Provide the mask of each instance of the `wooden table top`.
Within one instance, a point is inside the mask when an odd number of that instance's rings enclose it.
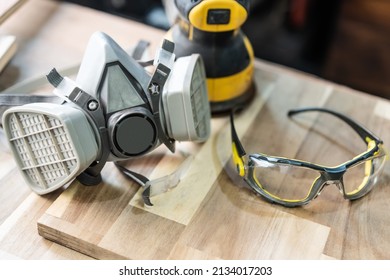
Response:
[[[336,187],[328,186],[317,199],[306,206],[298,208],[286,208],[268,203],[244,187],[240,180],[230,172],[230,129],[227,117],[213,117],[212,122],[212,136],[203,144],[179,143],[178,148],[191,153],[194,158],[186,175],[175,189],[153,199],[154,207],[144,207],[141,202],[138,186],[128,181],[109,162],[102,171],[103,183],[93,187],[86,187],[74,181],[67,189],[41,197],[30,190],[18,172],[12,157],[4,147],[0,151],[0,259],[274,259],[390,259],[390,213],[390,169],[388,164],[374,189],[362,199],[352,202],[345,200]],[[307,114],[290,119],[286,116],[289,109],[310,106],[330,108],[343,113],[363,124],[382,138],[385,144],[390,143],[390,102],[385,100],[319,79],[287,68],[256,60],[255,80],[257,91],[254,101],[235,119],[238,133],[247,151],[296,158],[332,166],[344,162],[366,149],[354,132],[333,118],[319,114]],[[0,90],[25,79],[46,73],[53,67],[60,69],[78,63],[81,59],[90,35],[99,30],[107,33],[123,47],[131,46],[141,39],[149,40],[153,49],[161,42],[164,32],[135,22],[70,4],[44,0],[30,0],[0,27],[0,34],[14,34],[18,41],[19,51],[0,76]],[[148,156],[127,162],[127,166],[152,178],[169,173],[182,160],[178,154],[172,154],[165,149],[159,149]]]

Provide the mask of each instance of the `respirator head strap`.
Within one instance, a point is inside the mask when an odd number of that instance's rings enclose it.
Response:
[[[114,162],[115,166],[126,176],[134,181],[144,188],[144,189],[142,193],[142,197],[145,205],[152,206],[154,206],[153,205],[150,200],[150,188],[151,187],[145,188],[145,187],[150,181],[150,180],[141,174],[138,173],[130,170],[121,165],[117,162]],[[149,185],[150,186],[150,182]]]
[[[159,63],[156,68],[148,86],[148,90],[150,95],[151,100],[151,104],[156,125],[157,125],[158,133],[160,139],[167,147],[171,152],[175,152],[175,141],[169,138],[163,128],[161,123],[161,116],[160,107],[162,91],[170,73],[171,69],[161,63]]]
[[[64,101],[63,100],[55,96],[47,95],[35,95],[24,93],[0,93],[0,126],[2,126],[2,117],[5,111],[11,107],[20,106],[27,104],[34,103],[47,103],[60,104]]]
[[[135,47],[131,54],[131,57],[135,60],[141,60],[143,55],[145,51],[149,46],[150,44],[149,42],[144,40],[140,40]]]

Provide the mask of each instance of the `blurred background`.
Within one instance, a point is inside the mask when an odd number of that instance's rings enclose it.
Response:
[[[264,60],[294,68],[368,93],[390,99],[390,0],[252,0],[250,14],[248,19],[242,28],[254,47],[255,56]],[[127,1],[123,0],[65,0],[74,3],[132,19],[165,30],[169,29],[169,23],[162,0]]]

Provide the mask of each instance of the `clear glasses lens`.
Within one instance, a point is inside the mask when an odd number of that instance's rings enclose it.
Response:
[[[309,194],[313,184],[320,175],[317,171],[311,169],[290,165],[270,162],[265,159],[256,158],[252,158],[255,165],[253,170],[254,180],[256,180],[257,185],[270,195],[278,199],[288,201],[303,201]]]
[[[344,187],[346,195],[352,196],[357,195],[361,192],[366,194],[378,180],[378,178],[382,172],[386,157],[384,154],[383,155],[373,158],[347,169],[346,173],[344,174],[343,179]]]

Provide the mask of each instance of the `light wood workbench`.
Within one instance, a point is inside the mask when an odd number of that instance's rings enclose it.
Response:
[[[104,183],[93,188],[74,183],[68,188],[43,197],[32,193],[17,171],[11,155],[2,149],[0,153],[0,259],[39,259],[240,259],[390,259],[390,169],[387,163],[383,176],[370,194],[355,202],[346,201],[335,187],[330,186],[324,190],[321,196],[305,207],[290,209],[270,204],[241,186],[241,182],[226,174],[230,143],[228,119],[224,116],[212,119],[212,137],[204,144],[179,143],[178,147],[192,153],[195,157],[187,174],[177,188],[153,200],[155,207],[144,208],[140,202],[138,187],[124,178],[110,162],[103,170]],[[336,165],[366,150],[355,133],[330,117],[311,114],[290,119],[285,115],[289,109],[306,106],[322,106],[342,112],[362,123],[382,138],[386,144],[390,143],[390,102],[288,69],[257,60],[255,76],[257,95],[253,102],[236,120],[238,132],[248,152],[262,152],[273,155],[292,157],[329,165]],[[19,51],[0,77],[0,90],[30,77],[47,73],[53,67],[60,69],[79,62],[90,35],[97,30],[106,32],[125,48],[142,39],[150,40],[153,50],[162,39],[163,32],[134,22],[73,5],[50,1],[30,0],[11,18],[0,27],[0,34],[12,34],[17,36]],[[152,178],[170,172],[180,159],[163,149],[159,149],[150,156],[129,162],[128,166]]]

